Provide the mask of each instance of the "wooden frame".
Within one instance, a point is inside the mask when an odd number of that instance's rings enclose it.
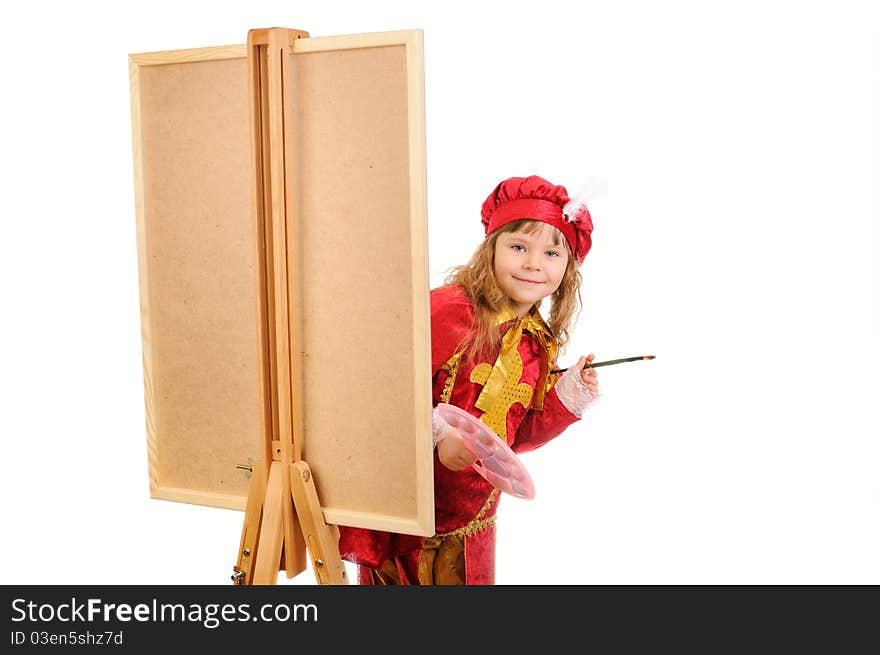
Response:
[[[326,522],[425,535],[433,534],[433,476],[430,440],[430,366],[422,33],[418,30],[296,40],[289,69],[294,109],[291,118],[293,211],[302,224],[293,241],[300,250],[287,255],[303,274],[285,296],[294,300],[290,315],[301,331],[300,387],[303,429],[302,455],[312,469]],[[243,510],[248,483],[234,465],[265,456],[260,440],[268,423],[279,419],[265,404],[263,351],[272,345],[253,284],[257,245],[250,217],[258,198],[251,198],[247,108],[246,45],[130,55],[135,183],[150,488],[152,497]],[[352,283],[352,269],[363,279],[378,280],[367,286]],[[349,106],[349,115],[334,119],[333,108]],[[385,248],[383,260],[370,262],[373,249]],[[371,110],[383,119],[368,123]]]

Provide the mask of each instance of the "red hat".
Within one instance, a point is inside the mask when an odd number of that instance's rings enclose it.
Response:
[[[527,177],[511,177],[501,182],[483,203],[481,215],[486,235],[511,222],[522,219],[530,219],[547,223],[559,229],[565,237],[579,265],[583,263],[584,259],[591,247],[592,220],[585,203],[573,201],[564,186],[557,186],[540,177],[534,175]]]

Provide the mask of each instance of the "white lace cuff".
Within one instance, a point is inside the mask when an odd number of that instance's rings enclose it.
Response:
[[[432,439],[433,447],[436,447],[438,443],[447,437],[453,428],[443,419],[440,417],[438,409],[435,407],[432,412]]]
[[[560,377],[555,386],[558,397],[567,410],[580,419],[584,411],[594,406],[601,397],[600,393],[592,393],[586,383],[582,379],[574,364]]]

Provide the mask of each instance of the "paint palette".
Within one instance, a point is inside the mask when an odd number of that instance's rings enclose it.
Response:
[[[438,403],[437,408],[440,417],[461,434],[465,447],[478,458],[472,466],[488,482],[502,491],[519,498],[532,499],[535,494],[535,488],[531,478],[519,459],[503,439],[478,419],[460,408],[444,403]]]

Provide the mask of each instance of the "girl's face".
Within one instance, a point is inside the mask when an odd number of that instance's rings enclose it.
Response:
[[[494,258],[494,274],[500,287],[514,303],[514,309],[519,317],[523,317],[536,302],[554,293],[563,279],[568,262],[568,254],[563,237],[555,227],[545,223],[540,223],[538,228],[531,232],[520,229],[519,231],[502,233],[496,240]]]

